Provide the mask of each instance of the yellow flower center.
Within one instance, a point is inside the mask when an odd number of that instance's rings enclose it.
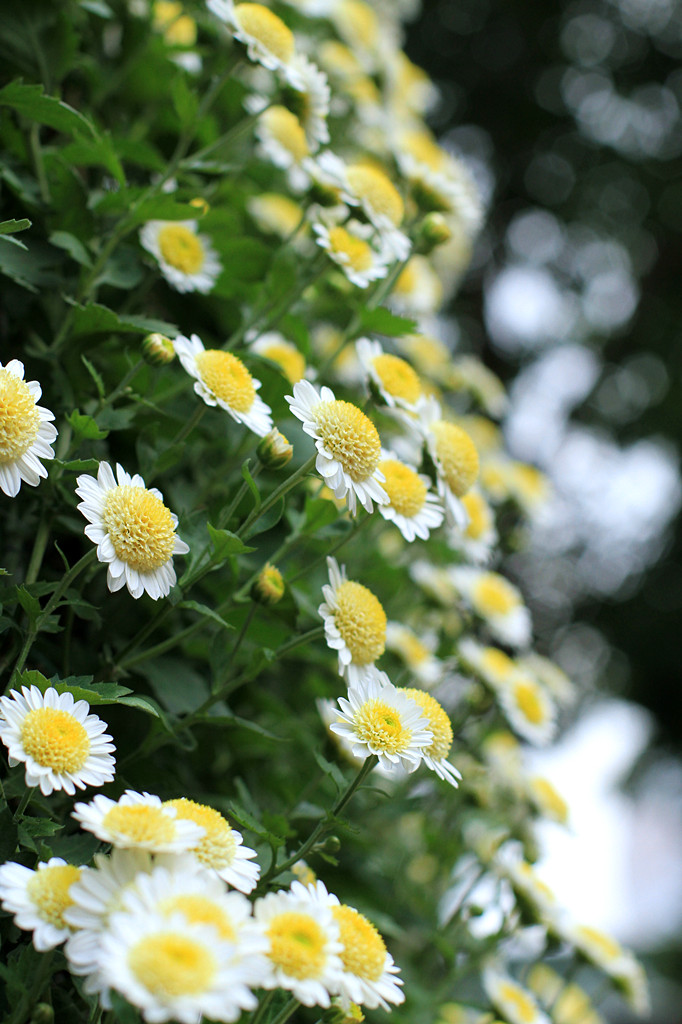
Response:
[[[524,497],[531,502],[539,501],[546,496],[548,487],[546,477],[540,470],[533,466],[525,463],[515,462],[512,467],[512,479],[514,484]]]
[[[431,427],[435,442],[435,451],[448,487],[456,497],[462,497],[473,485],[478,475],[479,467],[478,452],[471,438],[463,429],[447,421],[441,420],[434,423]]]
[[[462,497],[462,502],[469,518],[468,524],[465,531],[465,535],[472,540],[477,540],[490,531],[493,522],[490,508],[482,495],[475,491],[471,491]]]
[[[296,115],[283,106],[275,105],[264,110],[260,117],[269,135],[299,163],[309,155],[309,149],[304,129]]]
[[[157,0],[153,6],[153,13],[154,27],[164,33],[164,39],[169,45],[186,46],[192,46],[196,42],[197,34],[196,22],[190,17],[183,14],[182,4],[173,0]]]
[[[294,35],[281,19],[270,10],[261,4],[244,2],[237,5],[235,9],[235,19],[245,34],[251,37],[283,63],[288,63],[294,55],[295,47]]]
[[[568,805],[550,782],[544,777],[537,776],[528,780],[532,796],[545,813],[557,821],[565,823],[568,817]]]
[[[272,343],[260,353],[274,362],[281,368],[284,374],[291,384],[298,382],[305,376],[305,357],[293,346],[280,343]]]
[[[255,396],[255,389],[251,375],[241,360],[230,353],[220,350],[209,349],[199,353],[196,357],[196,365],[202,381],[215,397],[239,413],[247,413],[252,406]]]
[[[264,193],[258,196],[254,196],[248,203],[249,211],[263,231],[272,231],[284,235],[292,233],[300,223],[302,214],[301,206],[287,196],[275,193]]]
[[[27,893],[41,919],[57,928],[63,928],[67,927],[63,917],[64,911],[74,903],[69,894],[70,888],[80,877],[81,868],[68,864],[41,867],[37,870],[27,884]]]
[[[273,963],[283,971],[285,975],[301,980],[309,978],[317,978],[324,968],[326,961],[325,949],[326,943],[325,933],[313,918],[303,913],[293,912],[284,912],[274,917],[269,926],[267,932],[271,945],[269,956]]]
[[[142,804],[123,805],[117,804],[108,811],[103,820],[102,825],[119,842],[126,841],[136,845],[148,843],[167,843],[175,840],[176,832],[174,820],[164,813],[162,807]]]
[[[512,659],[500,649],[492,647],[488,647],[483,651],[482,658],[482,666],[484,671],[497,678],[503,680],[513,673],[516,667]]]
[[[396,280],[394,287],[394,292],[400,295],[404,296],[413,294],[416,289],[418,278],[417,268],[412,259],[406,265]]]
[[[588,926],[582,926],[577,929],[578,935],[582,937],[589,944],[596,947],[605,954],[609,959],[616,959],[622,955],[622,947],[613,939],[599,930]]]
[[[427,488],[415,471],[396,460],[391,459],[382,461],[379,467],[386,479],[382,485],[389,497],[391,506],[395,509],[397,513],[408,518],[416,516],[423,508],[427,493]]]
[[[396,708],[379,699],[367,700],[357,713],[355,720],[356,732],[359,739],[371,745],[374,750],[389,754],[399,754],[407,749],[412,737],[412,731],[403,725],[399,712]]]
[[[346,257],[345,261],[353,270],[362,272],[371,268],[373,261],[372,249],[366,241],[351,234],[344,228],[340,226],[335,226],[329,229],[329,242],[332,253]]]
[[[532,1022],[537,1017],[537,1008],[533,1000],[517,986],[510,982],[503,982],[499,988],[499,994],[496,1001],[500,1004],[506,1003],[520,1019],[522,1021]]]
[[[397,190],[384,172],[375,167],[364,164],[355,164],[347,167],[347,178],[352,189],[360,199],[365,200],[376,214],[385,216],[393,225],[398,226],[402,221],[404,214],[404,205],[401,197]]]
[[[166,563],[172,555],[175,543],[174,524],[170,512],[161,500],[145,488],[131,485],[114,486],[106,495],[102,515],[102,520],[108,532],[117,557],[134,570],[144,573],[152,572]]]
[[[158,243],[162,258],[169,265],[187,275],[196,274],[204,264],[204,249],[200,238],[185,225],[178,223],[170,223],[161,228],[158,234]]]
[[[336,626],[351,654],[353,663],[357,665],[364,665],[372,663],[384,653],[387,621],[383,607],[374,594],[366,587],[356,581],[344,581],[337,587],[335,596],[337,607],[333,613]]]
[[[440,171],[445,161],[445,152],[434,140],[428,131],[414,130],[404,134],[401,140],[404,149],[417,160],[425,164],[434,171]]]
[[[350,78],[362,75],[362,66],[355,54],[344,44],[335,40],[325,40],[321,45],[318,51],[320,62],[328,71],[340,77]]]
[[[542,724],[546,717],[546,709],[539,686],[533,680],[527,679],[517,680],[513,685],[514,694],[516,703],[525,718],[534,725]]]
[[[64,710],[47,707],[42,707],[28,712],[21,725],[21,739],[24,750],[37,763],[58,773],[76,772],[83,767],[90,753],[90,740],[84,726],[71,714]]]
[[[422,390],[418,376],[411,366],[401,358],[385,352],[373,358],[372,365],[385,391],[395,398],[400,398],[411,404],[415,403],[421,394]]]
[[[386,948],[383,940],[377,929],[357,910],[347,905],[332,907],[332,913],[340,928],[340,940],[344,947],[341,957],[345,971],[371,982],[376,982],[382,977],[386,960]]]
[[[192,852],[204,866],[219,871],[232,864],[237,845],[230,825],[220,812],[209,806],[200,804],[186,798],[178,798],[164,802],[164,807],[168,806],[176,809],[178,819],[190,820],[203,827],[206,831]]]
[[[206,924],[214,927],[222,940],[232,942],[236,941],[236,933],[232,922],[224,909],[208,897],[198,894],[183,894],[162,899],[157,909],[162,913],[169,916],[175,912],[181,912],[190,924]]]
[[[505,578],[495,573],[484,573],[477,581],[472,592],[472,602],[476,610],[483,616],[507,616],[516,608],[520,606],[520,601],[517,592]]]
[[[549,902],[554,902],[554,895],[550,887],[541,880],[531,865],[524,861],[518,865],[518,872],[522,877],[527,886],[534,890],[546,900]]]
[[[176,932],[167,931],[149,935],[133,945],[128,952],[128,966],[139,983],[160,1000],[197,995],[206,991],[212,983],[217,970],[217,962],[212,952],[202,943]]]
[[[343,0],[336,11],[342,33],[366,49],[374,45],[378,37],[378,19],[372,8],[362,0]]]
[[[413,688],[408,688],[403,691],[419,705],[428,721],[428,728],[433,732],[433,740],[429,747],[425,749],[426,754],[438,762],[447,757],[451,749],[453,740],[453,733],[450,721],[444,710],[437,700],[425,691]]]
[[[427,647],[410,630],[406,630],[399,636],[399,648],[400,652],[408,664],[417,666],[429,659],[431,653]]]
[[[381,452],[381,444],[378,432],[372,421],[356,406],[343,400],[330,400],[317,403],[311,412],[315,420],[317,432],[325,447],[334,459],[338,461],[354,482],[364,481],[373,475],[378,466]]]
[[[14,462],[26,453],[34,442],[39,432],[40,418],[34,399],[25,381],[21,380],[5,368],[0,370],[0,465]]]

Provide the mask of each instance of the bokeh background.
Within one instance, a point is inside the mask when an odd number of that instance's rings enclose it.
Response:
[[[533,527],[530,549],[512,558],[510,567],[529,597],[542,648],[588,691],[559,747],[535,761],[570,801],[572,829],[567,837],[548,825],[539,871],[580,919],[609,930],[642,954],[651,974],[656,1022],[682,1021],[682,556],[680,452],[682,437],[682,6],[679,0],[426,0],[407,28],[405,50],[434,79],[440,91],[429,121],[443,144],[469,162],[489,204],[488,220],[470,271],[439,329],[459,350],[476,352],[506,381],[512,401],[504,429],[513,455],[541,466],[553,483],[552,497]],[[627,1019],[615,1004],[612,1020]]]

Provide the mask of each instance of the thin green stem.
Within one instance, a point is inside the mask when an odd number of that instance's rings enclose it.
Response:
[[[266,994],[259,1004],[248,1024],[260,1024],[272,1004],[276,994],[276,990],[273,989]]]
[[[128,669],[150,658],[160,656],[200,630],[205,624],[204,619],[199,620],[163,641],[149,648],[137,655],[122,659],[117,659],[117,668],[120,670]]]
[[[29,805],[35,792],[36,787],[34,786],[26,789],[14,814],[14,821],[19,822],[23,817],[25,811]]]
[[[292,997],[288,1002],[269,1024],[284,1024],[290,1018],[297,1008],[301,1005],[300,1001]]]
[[[132,366],[112,392],[106,398],[101,400],[99,405],[98,414],[114,402],[125,390],[137,374],[145,364],[144,360],[140,359],[136,364]]]
[[[130,656],[146,639],[168,616],[172,610],[172,606],[167,604],[160,608],[157,608],[151,618],[138,632],[126,646],[116,660],[116,666],[118,667],[127,662]]]
[[[30,585],[36,581],[39,574],[48,540],[50,531],[51,518],[44,509],[39,524],[36,533],[29,563],[24,581],[26,585]]]
[[[258,509],[254,509],[237,531],[237,535],[241,538],[248,536],[248,532],[252,525],[260,518],[303,479],[307,476],[315,464],[317,456],[313,455],[278,487],[271,494],[261,505]]]

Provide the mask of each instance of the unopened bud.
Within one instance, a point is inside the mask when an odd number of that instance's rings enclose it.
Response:
[[[338,997],[337,997],[332,1000],[330,1007],[323,1012],[322,1020],[325,1024],[362,1024],[365,1018],[359,1005],[351,1002],[345,1009]]]
[[[251,596],[254,601],[265,606],[271,606],[277,604],[284,595],[286,587],[282,574],[276,566],[266,563],[259,574],[251,589]]]
[[[450,240],[452,236],[452,232],[447,222],[441,213],[431,212],[425,216],[418,228],[415,245],[415,252],[427,255],[434,249]]]
[[[170,363],[175,357],[175,350],[172,341],[165,336],[159,333],[151,333],[145,337],[142,343],[142,351],[144,360],[151,365],[164,365]]]
[[[35,1005],[30,1021],[30,1024],[54,1024],[54,1011],[51,1005],[44,1002],[40,1002]]]
[[[277,428],[273,428],[270,432],[263,437],[257,448],[257,457],[266,468],[275,469],[283,468],[290,462],[293,454],[293,446]]]
[[[201,217],[208,213],[210,208],[209,204],[203,197],[197,197],[190,200],[189,205],[197,209],[199,217]]]

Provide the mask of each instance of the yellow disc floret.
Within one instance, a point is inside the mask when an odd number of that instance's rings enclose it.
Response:
[[[293,384],[303,379],[306,368],[305,357],[292,345],[274,342],[261,350],[260,354],[277,364],[281,369],[285,377]]]
[[[334,611],[334,620],[337,628],[352,656],[353,663],[357,665],[371,664],[384,653],[387,621],[385,612],[380,602],[370,590],[361,584],[354,581],[344,581],[336,588],[335,597],[337,607]]]
[[[329,229],[329,243],[331,252],[343,257],[343,262],[350,266],[354,271],[362,272],[370,269],[373,262],[373,256],[372,249],[366,241],[351,234],[344,228],[340,226],[335,226]]]
[[[205,831],[198,843],[193,849],[193,853],[203,865],[219,871],[232,864],[237,845],[233,832],[228,822],[219,811],[207,805],[203,805],[186,798],[178,798],[164,802],[164,807],[168,806],[176,809],[178,819],[190,820],[203,827]]]
[[[359,739],[367,744],[373,751],[393,755],[403,753],[408,747],[412,737],[412,730],[404,726],[399,713],[396,708],[379,699],[370,699],[363,704],[356,714],[355,723],[356,732]]]
[[[294,55],[295,47],[295,40],[292,32],[279,17],[266,7],[260,4],[244,2],[237,5],[235,9],[235,19],[245,35],[249,36],[280,61],[285,64],[289,62]]]
[[[500,986],[498,995],[495,1001],[501,1005],[508,1004],[509,1007],[513,1007],[513,1013],[521,1022],[531,1022],[535,1020],[537,1016],[537,1008],[533,1000],[518,986],[510,982],[503,982]]]
[[[409,363],[399,357],[383,352],[372,359],[372,366],[379,379],[384,390],[393,397],[402,399],[410,404],[414,404],[420,396],[422,389],[418,376]]]
[[[378,432],[372,422],[357,406],[342,400],[328,400],[317,403],[312,410],[316,423],[317,432],[331,456],[338,461],[354,482],[364,481],[373,475],[378,466],[381,453],[381,444]]]
[[[255,389],[251,375],[241,360],[230,353],[222,350],[208,349],[196,355],[196,365],[203,383],[214,396],[237,412],[246,413],[251,409],[255,396]]]
[[[63,916],[66,909],[72,905],[73,901],[69,894],[70,888],[80,877],[81,869],[72,864],[46,866],[39,868],[33,875],[27,885],[27,894],[41,919],[57,928],[63,929],[67,926]]]
[[[461,497],[469,490],[476,480],[479,469],[479,461],[477,449],[468,434],[461,428],[454,424],[444,420],[439,420],[432,424],[432,431],[435,443],[435,451],[448,487],[456,497]]]
[[[389,497],[391,506],[399,514],[409,518],[413,517],[421,511],[426,500],[427,488],[415,471],[397,460],[389,459],[381,462],[379,468],[386,478],[382,485]]]
[[[442,760],[448,756],[453,743],[453,733],[450,721],[444,710],[437,700],[425,691],[414,688],[407,688],[403,692],[418,704],[428,721],[428,728],[433,732],[433,739],[429,747],[425,748],[425,753],[434,760]]]
[[[137,981],[159,999],[165,999],[196,995],[205,992],[214,979],[217,969],[217,962],[213,954],[207,946],[178,932],[169,932],[148,935],[130,948],[128,955],[128,964]]]
[[[524,678],[516,680],[513,684],[513,691],[516,704],[526,719],[535,726],[540,724],[546,719],[546,706],[542,698],[542,691],[534,680]]]
[[[472,603],[476,611],[485,617],[505,616],[509,614],[516,608],[520,606],[520,600],[517,591],[503,576],[493,572],[482,574],[475,584],[472,591]]]
[[[134,570],[145,573],[152,572],[166,563],[173,553],[175,542],[174,524],[170,511],[158,497],[145,488],[131,485],[120,485],[107,491],[102,512],[102,520],[107,530],[117,558]]]
[[[404,204],[400,195],[385,173],[376,167],[365,164],[354,164],[347,167],[347,178],[352,189],[359,198],[365,201],[374,213],[386,217],[395,227],[401,223],[404,215]]]
[[[318,977],[324,968],[326,961],[325,949],[326,943],[326,936],[319,924],[307,914],[290,911],[275,915],[267,930],[271,946],[269,956],[272,962],[288,976],[300,980]]]
[[[224,909],[213,900],[200,894],[182,894],[162,899],[158,906],[158,910],[163,914],[169,916],[176,912],[181,912],[190,924],[207,924],[215,928],[221,939],[230,942],[234,942],[236,938],[236,933],[232,922]]]
[[[200,271],[203,265],[205,256],[201,240],[192,230],[182,223],[170,223],[163,225],[158,234],[158,244],[162,259],[172,267],[188,275],[195,274]]]
[[[500,680],[506,679],[515,671],[516,667],[515,663],[506,653],[499,649],[494,647],[486,647],[483,652],[481,657],[483,671]]]
[[[122,805],[118,803],[108,811],[102,821],[102,827],[120,842],[127,840],[135,845],[142,845],[146,843],[167,843],[175,840],[176,832],[174,821],[159,806],[143,804]]]
[[[344,947],[341,956],[344,968],[348,972],[368,981],[375,982],[383,975],[386,959],[386,947],[380,934],[370,921],[355,909],[347,905],[340,905],[332,908],[333,915],[340,928],[340,940]]]
[[[50,707],[42,707],[28,712],[21,725],[21,739],[24,750],[38,764],[59,773],[79,771],[85,763],[90,752],[90,741],[86,729],[74,716],[66,711]]]
[[[595,947],[609,959],[617,959],[623,954],[623,950],[619,943],[611,937],[600,930],[587,926],[579,926],[576,930],[576,934],[588,945]]]
[[[469,519],[465,532],[466,536],[472,540],[478,540],[492,529],[493,517],[489,506],[484,497],[476,491],[470,491],[461,498]]]
[[[21,380],[8,370],[3,368],[0,372],[0,465],[14,462],[26,453],[37,437],[40,425],[40,419],[34,399],[25,381]]]
[[[283,106],[274,104],[262,112],[260,118],[270,136],[299,163],[309,155],[309,149],[304,129],[296,115]]]

